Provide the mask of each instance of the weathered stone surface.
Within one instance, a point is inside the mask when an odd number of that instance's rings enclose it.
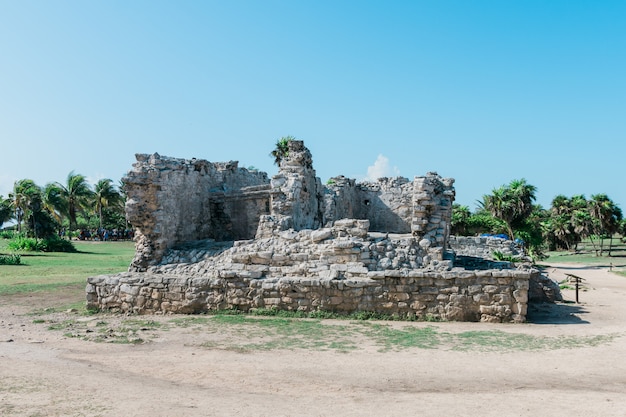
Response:
[[[136,228],[136,256],[127,273],[89,278],[86,288],[89,307],[136,313],[194,313],[227,308],[244,310],[273,307],[293,311],[326,310],[340,312],[363,310],[423,318],[496,322],[525,320],[530,279],[540,274],[534,270],[514,270],[510,263],[499,263],[495,269],[453,267],[455,256],[447,244],[468,256],[490,256],[496,248],[507,255],[507,244],[479,238],[460,239],[448,236],[454,191],[452,179],[444,179],[435,173],[409,180],[401,177],[362,183],[337,176],[324,187],[315,175],[310,152],[301,141],[290,141],[288,155],[280,162],[279,173],[270,180],[266,174],[239,168],[237,162],[217,163],[169,158],[158,155],[137,155],[137,163],[125,179],[128,195],[127,216]]]

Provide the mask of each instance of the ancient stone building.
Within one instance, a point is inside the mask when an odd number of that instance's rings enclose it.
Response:
[[[524,322],[527,308],[529,283],[536,270],[514,270],[503,262],[490,269],[468,268],[454,265],[455,252],[449,245],[450,220],[454,194],[453,181],[432,173],[410,180],[406,178],[382,178],[375,182],[360,182],[340,176],[333,178],[324,186],[316,176],[310,152],[301,141],[289,141],[288,153],[280,163],[278,174],[269,179],[266,174],[239,168],[236,162],[223,163],[169,158],[153,155],[137,155],[137,161],[125,179],[127,186],[127,217],[136,229],[136,255],[127,273],[89,278],[87,288],[87,300],[90,307],[139,313],[154,312],[174,312],[189,313],[232,308],[246,311],[253,308],[274,308],[305,311],[324,310],[343,312],[362,310],[425,318],[430,317],[452,320]],[[468,244],[455,238],[454,243],[459,250],[470,251]]]

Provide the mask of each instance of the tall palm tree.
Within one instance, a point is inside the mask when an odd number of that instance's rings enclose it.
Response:
[[[68,175],[65,185],[58,183],[55,184],[61,189],[61,195],[67,205],[67,213],[69,218],[70,230],[75,230],[77,227],[76,217],[77,215],[77,211],[85,207],[88,203],[88,201],[92,194],[92,192],[84,176],[79,174],[75,174],[72,170]]]
[[[102,179],[95,185],[94,190],[95,209],[99,217],[99,225],[102,229],[103,221],[102,212],[103,208],[117,204],[121,198],[120,194],[115,187],[110,179]]]
[[[42,195],[43,208],[61,225],[66,212],[67,214],[67,203],[62,194],[62,190],[56,183],[49,183],[43,188]]]
[[[22,221],[30,215],[31,203],[35,195],[40,193],[40,189],[35,183],[35,182],[29,179],[23,179],[17,181],[14,183],[13,192],[9,194],[9,198],[15,211],[15,217],[18,223],[18,233],[22,232]]]
[[[14,218],[14,213],[11,202],[10,198],[5,199],[4,197],[0,196],[0,229],[4,223]]]
[[[514,227],[521,225],[528,216],[532,213],[535,197],[536,187],[527,183],[525,179],[511,181],[509,185],[492,190],[492,194],[483,196],[484,207],[495,217],[501,220],[505,223],[510,238],[514,240]]]
[[[591,196],[591,200],[589,202],[589,211],[591,216],[594,221],[596,234],[599,235],[600,241],[600,251],[599,255],[602,256],[603,250],[603,235],[608,235],[610,239],[609,248],[609,257],[611,253],[612,241],[612,235],[618,231],[620,223],[622,219],[622,210],[605,194],[597,194]]]

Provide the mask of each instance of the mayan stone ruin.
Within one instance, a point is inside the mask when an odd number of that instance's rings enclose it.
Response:
[[[499,322],[525,322],[531,283],[541,282],[539,271],[531,268],[515,269],[509,263],[490,260],[490,245],[505,253],[515,253],[520,249],[511,241],[488,242],[487,238],[458,238],[450,236],[450,219],[455,193],[454,180],[431,173],[410,180],[406,178],[382,178],[375,182],[360,182],[341,176],[333,178],[324,186],[316,176],[311,154],[301,141],[293,140],[279,166],[279,172],[271,178],[265,173],[239,168],[237,162],[215,163],[197,159],[188,160],[141,154],[124,180],[128,198],[126,208],[127,217],[136,230],[136,254],[127,272],[114,275],[89,277],[86,290],[88,308],[132,313],[200,313],[213,310],[273,308],[293,311],[376,312],[421,319]]]

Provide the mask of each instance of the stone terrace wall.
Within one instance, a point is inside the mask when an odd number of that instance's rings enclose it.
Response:
[[[124,179],[127,194],[126,213],[128,219],[136,230],[136,254],[131,265],[131,270],[141,271],[159,262],[165,250],[183,242],[220,237],[228,231],[229,223],[247,224],[246,236],[237,236],[231,231],[231,235],[222,237],[233,239],[250,238],[256,233],[257,222],[251,222],[247,214],[239,219],[233,209],[235,205],[224,200],[224,196],[231,194],[246,194],[245,187],[253,187],[251,200],[260,199],[261,201],[247,205],[239,213],[253,213],[253,218],[257,218],[266,213],[264,201],[269,201],[269,181],[267,174],[238,168],[237,162],[217,163],[194,159],[190,160],[162,157],[157,154],[150,155],[138,154],[136,163]]]
[[[523,256],[524,252],[520,245],[513,241],[500,238],[483,236],[479,237],[450,236],[448,242],[450,248],[454,251],[456,255],[463,256],[468,256],[485,259],[493,260],[493,253],[497,251],[506,256]]]
[[[524,321],[527,305],[529,280],[535,271],[502,270],[470,271],[451,269],[451,261],[441,261],[431,254],[434,249],[421,244],[419,239],[411,235],[395,235],[368,233],[368,220],[345,219],[334,223],[332,227],[315,230],[272,230],[269,237],[247,241],[198,243],[194,246],[168,250],[164,256],[162,264],[150,267],[142,274],[126,273],[111,277],[94,277],[89,279],[87,289],[89,306],[104,309],[116,309],[126,312],[174,312],[189,313],[228,308],[244,309],[270,307],[289,310],[311,311],[318,310],[348,312],[360,310],[402,315],[415,315],[421,318],[433,317],[447,320],[484,321]]]
[[[400,271],[389,270],[382,273],[372,273],[369,278],[353,279],[313,278],[291,277],[258,279],[238,274],[234,276],[195,277],[162,274],[124,273],[112,276],[99,276],[90,278],[87,287],[88,307],[132,313],[200,313],[213,310],[234,309],[245,311],[255,308],[274,308],[291,311],[325,311],[340,312],[365,311],[429,319],[494,322],[524,322],[526,317],[530,275],[538,272],[509,270],[499,271],[460,271],[438,272],[409,271],[402,277]]]

